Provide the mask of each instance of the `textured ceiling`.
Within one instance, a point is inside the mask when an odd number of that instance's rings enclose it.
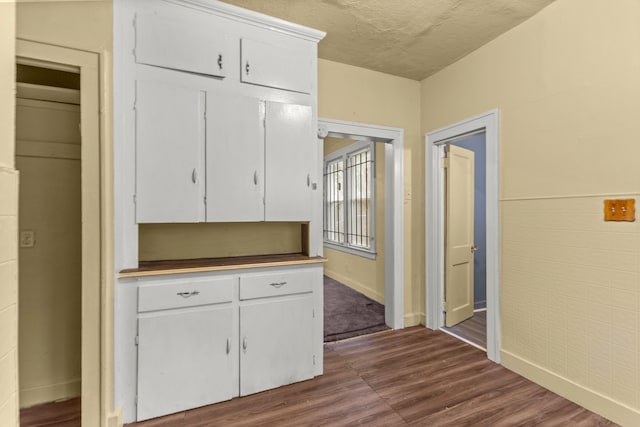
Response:
[[[319,57],[330,60],[417,80],[421,80],[452,63],[529,18],[555,0],[222,0],[226,3],[232,4],[326,32],[328,36],[319,44]]]

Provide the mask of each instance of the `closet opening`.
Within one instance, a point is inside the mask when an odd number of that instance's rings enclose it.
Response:
[[[19,267],[19,370],[21,425],[36,425],[43,418],[80,420],[82,337],[82,202],[80,108],[80,69],[52,69],[37,65],[17,63],[17,69],[15,165],[20,174],[19,199],[18,263]]]

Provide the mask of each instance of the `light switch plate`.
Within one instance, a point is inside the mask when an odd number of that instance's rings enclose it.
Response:
[[[604,201],[604,221],[622,221],[631,222],[635,221],[635,199],[608,199]]]
[[[20,231],[20,247],[25,248],[27,248],[34,247],[35,243],[35,235],[34,231],[30,230],[24,230]]]

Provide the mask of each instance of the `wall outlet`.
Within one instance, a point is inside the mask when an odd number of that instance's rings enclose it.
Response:
[[[24,230],[20,232],[20,247],[25,248],[27,248],[34,247],[35,243],[35,235],[34,231],[30,230]]]

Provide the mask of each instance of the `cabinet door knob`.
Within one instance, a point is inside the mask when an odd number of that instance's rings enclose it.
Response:
[[[249,75],[250,70],[250,66],[248,61],[246,61],[245,70],[247,75]]]
[[[219,67],[220,70],[222,70],[223,64],[223,59],[222,54],[219,54],[218,56],[217,63]]]
[[[191,175],[192,181],[195,184],[197,180],[197,172],[195,168],[194,168],[192,172],[192,177]]]

